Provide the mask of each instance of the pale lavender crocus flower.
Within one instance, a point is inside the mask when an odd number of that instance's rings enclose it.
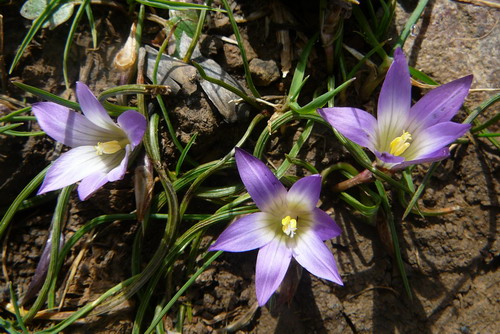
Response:
[[[77,81],[76,88],[76,93],[83,115],[58,104],[50,102],[42,102],[34,104],[32,109],[41,128],[52,138],[72,148],[57,159],[48,170],[43,183],[37,194],[41,194],[68,186],[79,181],[78,193],[81,200],[85,200],[105,183],[123,179],[130,155],[134,148],[140,144],[146,128],[147,123],[145,117],[136,111],[130,110],[123,112],[117,119],[117,123],[114,122],[103,107],[85,84]]]
[[[293,258],[312,274],[339,284],[343,284],[339,275],[334,257],[323,241],[339,236],[341,231],[332,218],[322,210],[316,207],[319,199],[321,187],[321,175],[313,175],[305,177],[296,182],[288,192],[264,163],[243,150],[236,148],[235,158],[240,176],[248,192],[261,212],[254,213],[240,218],[230,225],[219,237],[209,250],[222,250],[230,252],[242,252],[259,248],[256,266],[256,294],[259,305],[264,305],[276,290],[282,281]]]
[[[472,76],[467,76],[443,85],[432,90],[411,107],[411,81],[407,61],[402,51],[399,47],[394,53],[394,60],[388,71],[379,96],[377,113],[378,119],[360,109],[345,107],[339,107],[318,109],[319,114],[344,136],[361,146],[366,147],[375,154],[379,166],[389,169],[401,169],[414,164],[441,160],[449,156],[449,150],[446,146],[466,133],[470,129],[470,124],[461,124],[449,121],[458,111],[468,93],[472,80]]]

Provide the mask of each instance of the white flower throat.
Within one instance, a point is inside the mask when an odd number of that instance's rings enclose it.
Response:
[[[120,141],[114,140],[106,142],[98,142],[96,146],[94,146],[94,147],[96,151],[97,155],[109,154],[113,154],[119,151],[124,148],[128,144],[129,144],[128,140],[122,140]]]
[[[293,238],[296,232],[297,228],[297,219],[294,219],[289,216],[286,216],[286,217],[282,219],[282,231],[288,236],[292,238]]]
[[[406,131],[403,131],[403,134],[400,136],[391,141],[390,146],[390,151],[389,153],[395,156],[399,156],[405,152],[408,148],[410,146],[410,142],[408,141],[412,141],[412,137],[410,133]]]

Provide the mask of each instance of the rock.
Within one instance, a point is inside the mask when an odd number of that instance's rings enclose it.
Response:
[[[255,58],[250,61],[249,66],[252,77],[256,86],[267,86],[278,79],[280,76],[280,72],[278,66],[274,60],[264,60],[257,58]]]

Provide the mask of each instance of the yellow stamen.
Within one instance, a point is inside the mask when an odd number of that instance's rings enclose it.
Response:
[[[410,144],[411,143],[407,142],[412,140],[411,134],[409,132],[403,131],[403,133],[400,137],[396,137],[395,139],[391,141],[390,146],[390,151],[389,153],[395,156],[399,156],[406,151]]]
[[[282,219],[282,231],[287,235],[292,238],[293,238],[297,229],[297,221],[296,219],[292,219],[290,216],[286,216],[286,217]]]
[[[103,142],[98,142],[98,144],[94,147],[96,150],[97,155],[108,154],[113,154],[119,151],[124,148],[121,143],[116,140],[111,140],[113,141]]]

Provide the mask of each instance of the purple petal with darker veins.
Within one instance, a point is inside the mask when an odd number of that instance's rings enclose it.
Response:
[[[85,84],[81,82],[76,82],[76,94],[83,113],[89,120],[98,126],[103,128],[112,130],[117,127],[109,115],[101,104],[90,90]]]
[[[102,172],[98,172],[84,178],[81,182],[78,187],[78,194],[81,201],[88,199],[92,194],[108,182],[107,174]]]
[[[414,159],[420,159],[420,157],[436,151],[451,143],[466,133],[471,128],[470,124],[463,124],[452,122],[443,122],[422,130],[416,137],[414,142],[410,146],[405,153],[406,156],[410,156]]]
[[[130,144],[125,146],[125,152],[118,152],[113,155],[116,162],[115,163],[117,166],[107,173],[107,180],[111,182],[123,179],[124,176],[126,172],[130,155],[132,149]],[[117,162],[120,161],[119,163]]]
[[[382,142],[386,142],[388,138],[395,138],[401,135],[408,120],[411,102],[411,85],[410,76],[406,59],[401,49],[397,48],[394,53],[394,60],[389,69],[383,84],[381,90],[378,102],[377,116],[380,135],[385,137],[378,139]]]
[[[423,156],[415,160],[405,161],[390,168],[394,170],[398,170],[403,169],[411,165],[419,164],[424,163],[439,161],[449,157],[449,149],[448,147],[444,147],[444,148]]]
[[[314,224],[312,228],[313,232],[322,240],[327,240],[339,236],[342,232],[339,226],[335,222],[332,217],[322,210],[316,207],[313,211],[313,216]]]
[[[456,80],[440,86],[430,91],[413,106],[410,111],[410,119],[407,131],[412,133],[421,128],[426,128],[434,125],[440,122],[449,121],[457,113],[469,91],[472,82],[473,76],[471,75]]]
[[[322,179],[320,175],[312,175],[303,178],[299,180],[290,188],[288,192],[287,197],[288,204],[291,209],[295,206],[299,206],[302,207],[307,206],[307,210],[311,210],[316,207],[317,203],[318,203],[321,189],[321,183]]]
[[[128,110],[123,113],[118,117],[117,122],[120,127],[125,131],[130,141],[134,147],[138,145],[141,141],[145,132],[147,124],[145,117],[141,114],[137,112],[132,110]]]
[[[212,246],[210,246],[209,251],[221,250],[231,252],[242,252],[260,248],[269,243],[275,236],[275,234],[269,225],[270,225],[267,213],[258,212],[243,217],[237,220],[227,227]]]
[[[248,192],[260,210],[263,211],[272,207],[280,206],[285,201],[287,192],[285,188],[272,172],[268,169],[264,163],[242,149],[236,148],[235,157],[239,174]]]
[[[291,250],[287,248],[285,243],[278,239],[278,237],[260,249],[258,254],[256,266],[256,277],[255,279],[257,300],[260,306],[266,305],[265,304],[281,283],[286,273],[291,260],[292,254]]]
[[[79,146],[61,155],[52,165],[47,172],[43,183],[39,190],[38,194],[40,194],[54,190],[59,189],[77,182],[90,175],[100,172],[107,172],[108,165],[102,156],[97,155],[93,146]]]
[[[340,107],[333,108],[323,108],[316,111],[333,127],[350,140],[361,146],[366,147],[373,151],[374,148],[374,143],[376,142],[377,120],[370,114],[365,111],[356,108]]]
[[[337,266],[333,255],[320,238],[310,231],[296,235],[299,239],[294,249],[294,257],[298,263],[311,273],[317,276],[334,282],[340,285],[343,285],[342,281],[338,272]]]
[[[104,142],[114,140],[116,136],[113,132],[97,126],[82,115],[70,110],[63,106],[50,102],[35,103],[32,107],[33,112],[40,126],[49,136],[65,145],[72,147],[88,145],[95,145],[99,142]]]

